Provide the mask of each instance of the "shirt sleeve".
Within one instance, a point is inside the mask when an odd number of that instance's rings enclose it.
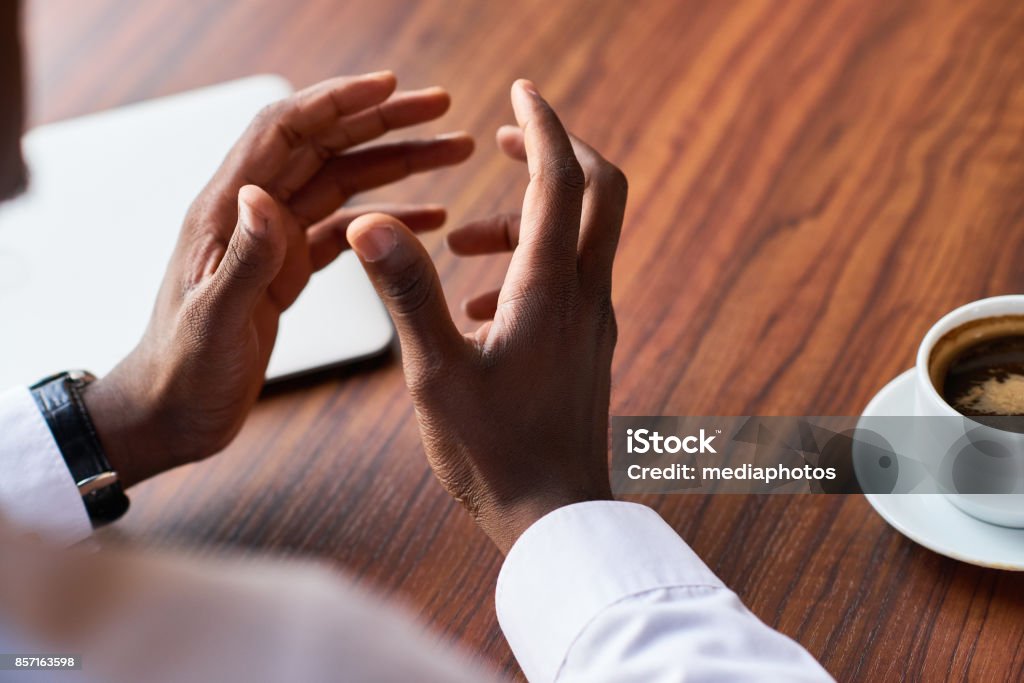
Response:
[[[553,511],[527,529],[510,551],[499,575],[496,596],[497,620],[529,681],[667,681],[708,682],[731,681],[832,681],[831,677],[799,644],[764,624],[727,588],[658,514],[646,506],[626,502],[596,501],[567,506]]]
[[[16,388],[0,393],[0,500],[0,513],[12,526],[35,531],[57,542],[68,544],[76,542],[91,534],[91,524],[82,499],[45,420],[27,388]]]

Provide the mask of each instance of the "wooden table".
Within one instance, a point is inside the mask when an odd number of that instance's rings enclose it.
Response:
[[[33,122],[48,121],[258,72],[278,72],[300,85],[335,74],[393,67],[405,87],[445,84],[455,99],[442,129],[465,128],[478,137],[480,150],[468,164],[377,193],[381,197],[445,202],[454,222],[518,206],[525,183],[523,169],[501,157],[490,142],[496,126],[511,121],[507,86],[520,75],[533,77],[574,130],[622,166],[631,179],[631,199],[615,275],[621,335],[614,369],[613,414],[857,414],[875,391],[911,363],[917,340],[939,315],[975,297],[1024,291],[1024,2],[801,1],[693,2],[371,0],[237,1],[32,0],[27,16]],[[396,357],[270,392],[227,453],[137,487],[132,513],[115,532],[138,542],[206,549],[224,546],[321,559],[408,606],[422,619],[508,675],[521,676],[496,624],[491,593],[502,558],[432,478],[425,461]],[[1024,576],[961,564],[924,550],[889,528],[860,496],[667,496],[648,499],[762,620],[800,641],[840,680],[1018,680],[1024,667]],[[503,259],[456,260],[436,235],[427,238],[452,303],[501,282]]]

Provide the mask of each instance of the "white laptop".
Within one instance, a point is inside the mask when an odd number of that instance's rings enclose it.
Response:
[[[146,325],[185,212],[255,113],[264,105],[291,93],[291,86],[278,76],[257,76],[36,128],[23,137],[24,152],[31,176],[27,194],[0,205],[0,389],[30,383],[58,370],[84,368],[100,375],[110,370],[138,341]],[[376,355],[388,347],[393,333],[390,320],[355,256],[350,251],[315,276],[295,304],[284,314],[267,373],[269,381]]]

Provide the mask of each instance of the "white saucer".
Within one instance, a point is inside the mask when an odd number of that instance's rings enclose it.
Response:
[[[908,538],[933,551],[957,560],[985,567],[1024,571],[1024,529],[1016,529],[989,524],[969,516],[951,504],[943,494],[864,494],[867,500],[886,522]],[[908,370],[891,381],[871,400],[863,412],[863,417],[895,416],[913,416],[915,398],[913,370]],[[906,430],[883,435],[898,452],[910,452],[907,442],[909,434]],[[879,432],[877,423],[885,421],[876,421],[871,428]]]

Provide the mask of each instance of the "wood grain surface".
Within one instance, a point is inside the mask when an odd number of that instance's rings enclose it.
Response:
[[[480,141],[475,156],[461,167],[404,182],[371,198],[441,201],[450,208],[451,224],[520,205],[525,171],[499,154],[491,141],[496,127],[511,120],[507,86],[518,76],[533,77],[573,130],[626,170],[631,182],[630,204],[615,273],[615,302],[622,331],[614,368],[613,414],[857,414],[876,391],[911,363],[918,340],[939,315],[973,298],[1024,291],[1024,4],[1018,0],[959,2],[865,0],[704,2],[581,0],[305,1],[32,0],[27,7],[33,123],[49,121],[259,72],[277,72],[301,86],[334,74],[393,68],[403,87],[445,84],[455,99],[449,116],[424,131],[466,128]],[[426,466],[395,354],[380,361],[269,391],[236,442],[222,455],[136,487],[132,513],[107,536],[204,552],[223,547],[321,559],[407,606],[426,623],[508,676],[521,676],[496,624],[492,594],[501,556],[435,482]],[[668,496],[647,498],[762,620],[800,641],[839,680],[1021,680],[1024,667],[1024,574],[980,569],[933,554],[890,529],[860,496]],[[426,238],[460,326],[459,300],[500,283],[505,262],[498,258],[457,260],[434,234]]]

